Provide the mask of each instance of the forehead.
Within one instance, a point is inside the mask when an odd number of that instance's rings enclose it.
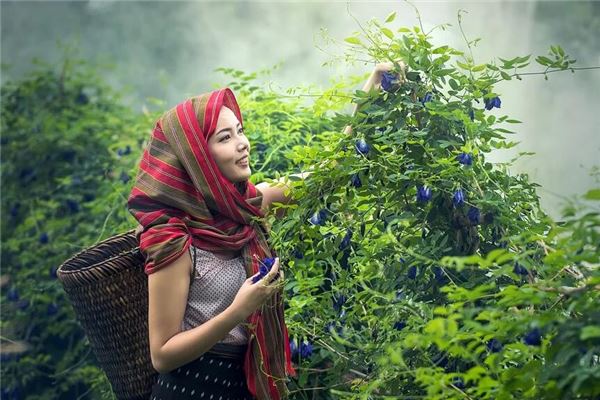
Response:
[[[224,126],[235,125],[239,122],[237,118],[232,110],[225,106],[223,106],[220,111],[217,123],[217,126]]]

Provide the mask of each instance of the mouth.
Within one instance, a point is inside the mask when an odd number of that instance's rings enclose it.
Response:
[[[247,167],[248,165],[248,156],[245,156],[243,157],[237,161],[236,160],[236,164],[241,166],[243,167]]]

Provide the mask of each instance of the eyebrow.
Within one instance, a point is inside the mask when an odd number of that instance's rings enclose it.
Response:
[[[232,128],[230,126],[229,128],[225,128],[220,130],[220,131],[215,134],[218,135],[223,132],[227,131],[232,132]],[[241,124],[239,121],[236,126],[237,128],[237,126],[241,126]]]

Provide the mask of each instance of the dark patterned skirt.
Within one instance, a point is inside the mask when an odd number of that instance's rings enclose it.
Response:
[[[159,374],[156,382],[153,386],[150,400],[200,399],[205,400],[253,400],[254,398],[248,390],[243,369],[243,362],[246,346],[232,345],[221,343],[217,343],[214,347],[197,359],[170,372]]]

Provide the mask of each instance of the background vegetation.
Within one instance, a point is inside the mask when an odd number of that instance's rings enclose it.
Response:
[[[283,220],[270,219],[273,244],[288,268],[286,311],[299,377],[289,383],[294,398],[563,399],[596,399],[600,394],[600,317],[597,306],[600,286],[598,205],[600,190],[593,189],[565,206],[564,217],[555,222],[540,207],[535,184],[524,175],[510,175],[508,163],[490,163],[488,153],[516,145],[508,139],[517,121],[500,113],[502,94],[496,88],[501,80],[517,86],[532,59],[528,54],[476,64],[472,56],[445,45],[434,46],[422,27],[389,29],[394,13],[383,23],[374,20],[360,33],[347,39],[349,56],[380,60],[407,60],[407,82],[386,81],[383,92],[350,91],[359,78],[341,82],[316,95],[292,88],[283,96],[254,83],[266,70],[250,74],[234,69],[222,69],[240,104],[253,149],[253,182],[322,164],[308,180],[292,182],[297,200]],[[84,61],[68,56],[57,66],[42,64],[25,78],[5,83],[2,88],[2,389],[3,399],[112,398],[108,382],[99,368],[56,277],[56,267],[74,253],[136,225],[125,206],[142,149],[159,112],[135,113]],[[574,63],[560,46],[552,46],[548,54],[534,58],[547,72],[574,69]],[[340,111],[351,99],[361,107],[353,118]],[[348,122],[355,128],[351,136],[340,133]],[[304,96],[315,99],[305,105]]]

